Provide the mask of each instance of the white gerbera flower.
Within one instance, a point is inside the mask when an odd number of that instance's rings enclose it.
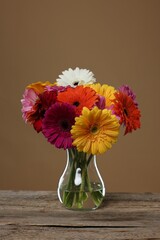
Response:
[[[94,78],[94,74],[90,71],[86,69],[79,69],[78,67],[74,69],[74,70],[70,68],[69,69],[62,72],[62,75],[59,75],[59,77],[56,81],[58,86],[66,86],[70,85],[71,87],[75,87],[79,85],[90,84],[94,83],[97,80]]]

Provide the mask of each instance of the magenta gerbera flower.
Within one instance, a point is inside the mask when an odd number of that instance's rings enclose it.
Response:
[[[45,87],[47,91],[56,91],[58,94],[58,92],[62,92],[66,90],[67,87],[59,86],[56,85],[52,86],[48,85],[50,86],[47,86]]]
[[[100,109],[102,110],[105,109],[105,105],[106,101],[104,96],[100,96],[99,94],[98,99],[98,100],[95,105]]]
[[[54,103],[46,112],[44,118],[42,122],[42,131],[44,135],[50,143],[54,145],[58,148],[62,148],[66,149],[72,147],[72,140],[70,131],[72,126],[75,122],[76,113],[75,112],[75,107],[69,104],[65,103]]]

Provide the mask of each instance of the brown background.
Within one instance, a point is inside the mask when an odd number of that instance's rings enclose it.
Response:
[[[65,166],[65,151],[54,149],[41,134],[37,134],[31,127],[23,122],[21,115],[21,106],[20,102],[25,86],[33,82],[49,80],[53,82],[63,70],[76,67],[87,68],[94,72],[97,81],[118,87],[123,84],[128,84],[135,90],[142,113],[142,129],[124,137],[122,131],[118,141],[110,151],[98,157],[98,164],[108,191],[144,192],[145,191],[160,192],[160,152],[159,148],[160,120],[160,40],[160,1],[152,0],[80,0],[0,0],[0,49],[0,78],[1,82],[0,95],[0,189],[14,189],[55,190],[60,176]]]

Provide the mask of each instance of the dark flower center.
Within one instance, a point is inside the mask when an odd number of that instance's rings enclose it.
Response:
[[[94,133],[92,134],[97,133],[98,129],[98,126],[95,125],[91,127],[91,133]]]
[[[31,115],[32,119],[36,120],[40,120],[39,119],[44,117],[45,111],[44,107],[39,99],[38,99],[36,103],[35,104],[33,113]]]
[[[76,101],[72,104],[75,105],[77,107],[81,104],[77,101]]]
[[[75,86],[77,86],[79,82],[77,81],[72,84]]]
[[[67,131],[69,128],[69,124],[67,120],[62,120],[60,123],[60,125],[64,131]]]
[[[124,113],[127,117],[128,115],[128,113],[126,109],[124,109]]]

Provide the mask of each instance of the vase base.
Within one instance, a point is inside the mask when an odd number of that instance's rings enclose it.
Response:
[[[105,190],[98,183],[95,189],[95,185],[94,183],[94,188],[92,188],[92,191],[73,191],[63,190],[63,194],[62,201],[61,201],[65,208],[73,210],[84,211],[82,210],[89,211],[94,210],[98,208],[101,204],[104,198]]]

